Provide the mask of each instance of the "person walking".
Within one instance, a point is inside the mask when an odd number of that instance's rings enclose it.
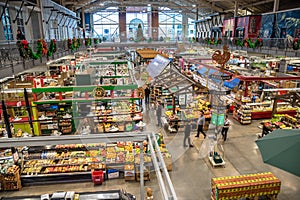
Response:
[[[162,125],[161,120],[162,114],[162,110],[163,108],[160,102],[157,103],[156,113],[158,125],[160,128]]]
[[[145,104],[149,104],[150,103],[150,99],[149,99],[151,91],[149,87],[150,86],[146,86],[145,91]]]
[[[191,129],[191,125],[190,121],[187,121],[187,124],[185,125],[184,134],[183,146],[186,147],[187,147],[186,142],[187,139],[188,141],[189,147],[194,147],[191,143],[190,135]]]
[[[204,136],[204,140],[206,137],[206,135],[203,130],[203,126],[205,125],[205,119],[203,111],[202,112],[201,110],[200,115],[197,122],[197,127],[198,125],[197,130],[197,135],[194,137],[199,137],[199,136],[201,132]]]
[[[25,40],[25,36],[20,29],[17,30],[17,34],[16,38],[18,41]]]
[[[226,141],[227,137],[228,130],[230,126],[230,120],[228,119],[228,115],[226,115],[224,120],[224,124],[221,131],[221,135],[223,136],[223,140]]]

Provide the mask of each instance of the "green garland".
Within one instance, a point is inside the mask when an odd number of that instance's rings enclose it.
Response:
[[[54,39],[52,39],[50,43],[49,49],[47,55],[50,57],[52,57],[53,53],[55,53],[57,49],[56,48],[56,40]]]
[[[17,42],[17,45],[19,49],[20,56],[26,59],[29,58],[36,60],[42,57],[42,55],[48,54],[47,53],[48,49],[47,48],[47,44],[43,41],[45,40],[39,39],[37,42],[37,51],[38,52],[34,53],[27,40],[22,40],[21,42]]]
[[[243,47],[244,46],[242,41],[238,38],[237,41],[237,46]]]
[[[90,38],[85,38],[85,45],[88,47],[92,45],[92,39]]]
[[[77,40],[77,46],[74,48],[78,49],[81,45],[81,39],[79,37]]]
[[[75,47],[74,47],[72,39],[69,38],[68,41],[68,49],[72,51],[76,50],[75,49]]]
[[[298,50],[300,47],[300,42],[299,38],[294,38],[293,44],[292,47],[294,50]]]
[[[99,39],[98,38],[94,38],[93,41],[96,46],[99,42]]]

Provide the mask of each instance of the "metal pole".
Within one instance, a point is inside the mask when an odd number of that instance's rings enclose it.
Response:
[[[150,135],[148,135],[148,138],[149,146],[151,154],[152,160],[157,177],[158,181],[161,191],[162,195],[164,200],[168,199],[168,195],[166,190],[162,176],[157,159],[153,146],[152,141]]]
[[[143,150],[144,146],[143,145],[143,140],[140,145],[140,186],[141,200],[144,200],[144,190],[145,192],[144,187],[144,154]]]
[[[171,197],[169,199],[177,200],[177,198],[176,193],[171,180],[168,172],[163,158],[158,144],[155,136],[154,133],[151,133],[151,135],[154,139],[154,143],[157,155],[160,163],[161,163],[161,167],[163,171],[163,173],[166,179],[168,188],[169,189],[171,193]]]

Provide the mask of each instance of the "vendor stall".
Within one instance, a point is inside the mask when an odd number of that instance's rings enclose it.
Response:
[[[216,178],[212,178],[211,184],[212,188],[211,197],[212,200],[238,199],[243,198],[252,198],[257,197],[255,198],[266,196],[270,197],[275,200],[280,191],[281,181],[274,175],[270,171],[265,173],[252,174],[246,175],[236,176],[232,176]]]

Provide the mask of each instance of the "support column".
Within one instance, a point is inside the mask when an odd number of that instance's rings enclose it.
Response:
[[[158,41],[158,35],[159,23],[158,10],[157,8],[153,8],[152,6],[152,10],[151,15],[152,15],[151,19],[152,33],[152,38],[154,41]]]
[[[184,12],[182,15],[182,39],[184,42],[187,38],[188,36],[188,18],[186,14]]]
[[[43,13],[44,13],[43,9],[44,11],[43,5],[43,1],[41,0],[39,0],[37,3],[41,11],[41,13],[40,11],[41,18],[39,22],[41,26],[41,35],[44,40],[45,38],[45,34],[46,36],[45,32],[44,21],[43,23],[44,18]],[[50,36],[49,39],[51,39]]]
[[[126,24],[126,8],[122,7],[119,7],[119,32],[120,42],[126,42],[127,40]]]
[[[234,17],[237,17],[238,15],[238,1],[235,1],[234,10]]]
[[[197,42],[198,42],[199,34],[198,29],[199,23],[198,25],[199,9],[197,5],[195,20],[196,20],[195,27],[195,37]]]
[[[273,12],[274,12],[278,11],[279,7],[279,0],[274,0]]]
[[[81,11],[81,17],[83,32],[83,38],[87,37],[85,35],[85,25],[86,27],[85,20],[85,16],[83,8]]]

